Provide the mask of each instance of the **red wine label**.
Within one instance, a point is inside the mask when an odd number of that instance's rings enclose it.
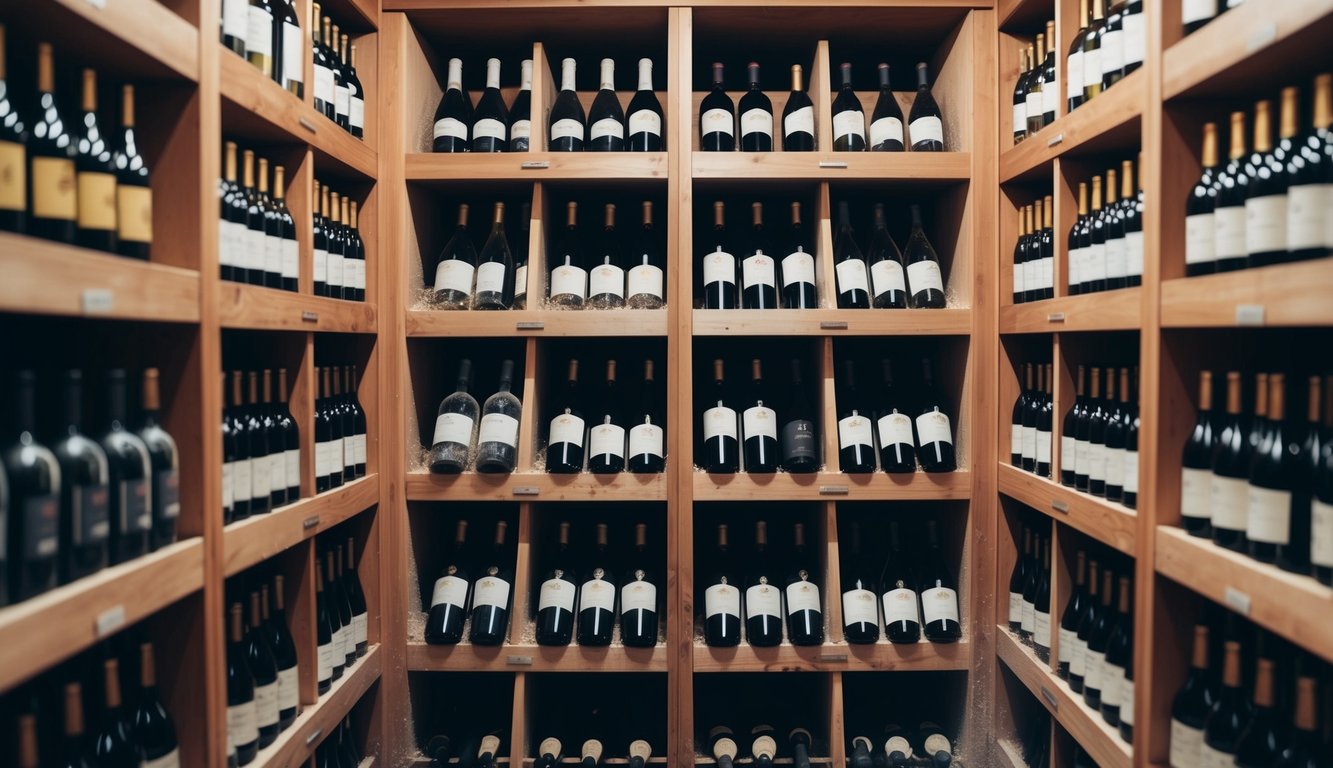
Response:
[[[146,479],[138,479],[122,483],[120,490],[120,518],[119,523],[123,532],[150,531],[152,522],[148,483]]]
[[[1089,648],[1086,652],[1085,667],[1085,687],[1100,691],[1102,687],[1105,670],[1105,654]]]
[[[178,518],[180,513],[179,492],[179,475],[177,470],[173,469],[158,470],[154,482],[154,503],[160,517],[166,520],[172,520]]]
[[[27,206],[27,175],[25,150],[22,145],[14,142],[0,141],[0,210],[17,211],[25,211]]]
[[[32,157],[32,179],[33,215],[40,218],[74,221],[77,215],[78,205],[78,197],[76,193],[75,166],[73,160],[64,158]]]
[[[1329,204],[1333,199],[1333,184],[1307,184],[1289,187],[1288,195],[1286,232],[1288,249],[1295,250],[1318,248],[1324,246],[1324,222]],[[4,182],[0,175],[0,185]],[[0,207],[4,207],[1,201]]]
[[[1082,677],[1087,673],[1088,661],[1088,650],[1086,640],[1079,638],[1075,635],[1070,671],[1071,675]]]
[[[77,176],[77,190],[78,226],[82,229],[105,230],[115,230],[117,226],[116,215],[117,196],[115,175],[108,173],[80,172]]]
[[[1206,742],[1201,745],[1200,753],[1199,768],[1234,768],[1235,764],[1235,754],[1224,752],[1209,746]]]
[[[294,239],[283,239],[280,246],[281,266],[281,274],[283,278],[297,280],[299,276],[299,253],[298,242]]]
[[[1314,500],[1312,506],[1311,561],[1316,565],[1328,568],[1333,568],[1333,505],[1319,500]]]
[[[1214,241],[1215,257],[1217,260],[1243,257],[1247,256],[1246,213],[1244,206],[1217,207],[1214,213]]]

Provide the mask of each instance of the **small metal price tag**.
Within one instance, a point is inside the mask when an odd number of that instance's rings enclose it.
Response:
[[[1053,693],[1043,686],[1040,690],[1043,697],[1049,704],[1053,710],[1058,711],[1059,705],[1059,700]]]
[[[516,324],[516,329],[521,331],[524,330],[544,330],[545,325],[544,321],[518,321]]]
[[[1063,323],[1066,319],[1066,314],[1063,312],[1054,312],[1047,315],[1048,322],[1055,323]]]
[[[303,116],[298,118],[298,122],[300,126],[312,134],[317,133],[317,126],[306,117]]]
[[[1048,141],[1048,147],[1053,147],[1063,142],[1064,138],[1063,133],[1058,133]]]
[[[506,657],[506,665],[525,666],[531,666],[533,663],[533,657],[525,655],[510,655]]]
[[[1060,500],[1052,500],[1051,505],[1054,510],[1067,515],[1069,511],[1069,506],[1067,502]]]
[[[821,321],[820,326],[821,330],[847,330],[849,326],[848,321]]]
[[[110,289],[98,288],[88,288],[81,291],[81,309],[84,315],[103,315],[111,313],[114,309],[114,293]]]
[[[320,516],[316,514],[306,518],[303,522],[303,530],[308,530],[317,527],[320,521]]]
[[[322,729],[316,729],[306,736],[305,742],[306,746],[309,746],[319,739],[322,734]]]
[[[1251,598],[1247,593],[1230,586],[1226,586],[1224,594],[1224,603],[1231,609],[1244,616],[1249,616],[1251,608]]]
[[[517,486],[512,489],[512,495],[519,496],[537,496],[540,492],[540,488],[533,486]]]
[[[1265,309],[1264,305],[1256,304],[1240,304],[1235,306],[1235,323],[1239,326],[1260,326],[1264,325],[1265,319]]]
[[[843,485],[821,485],[818,492],[822,495],[847,495],[849,492],[849,486]]]
[[[126,618],[125,608],[122,603],[102,611],[97,617],[95,623],[96,634],[99,639],[104,638],[118,630],[124,625]]]

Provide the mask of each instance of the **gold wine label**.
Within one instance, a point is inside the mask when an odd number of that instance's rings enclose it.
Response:
[[[0,141],[0,210],[19,211],[26,210],[26,199],[27,185],[24,147],[17,143]]]
[[[73,159],[42,157],[34,157],[32,163],[33,215],[39,218],[72,221],[76,219],[77,209],[77,198],[75,188],[75,165]]]
[[[104,230],[116,230],[116,180],[114,175],[108,173],[82,172],[77,176],[78,225],[81,229]]]
[[[120,185],[117,189],[117,208],[116,213],[119,239],[123,241],[152,243],[153,227],[152,190],[147,187]]]

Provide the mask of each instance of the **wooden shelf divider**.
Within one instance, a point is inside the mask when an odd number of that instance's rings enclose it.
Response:
[[[1135,511],[1117,503],[1069,488],[1051,480],[1022,470],[1007,463],[1001,463],[999,467],[999,492],[1015,499],[1133,558],[1136,553],[1138,516]]]
[[[278,331],[304,331],[373,334],[376,329],[377,306],[373,303],[341,300],[231,282],[219,282],[218,320],[223,328],[237,328]]]
[[[1137,329],[1141,323],[1142,294],[1138,287],[1118,290],[1062,297],[1027,303],[1005,305],[1001,307],[999,325],[1001,334],[1046,333],[1072,331],[1112,331]]]
[[[1333,267],[1328,258],[1211,275],[1163,280],[1161,289],[1162,323],[1163,328],[1280,326],[1285,327],[1333,326]]]
[[[286,505],[266,514],[251,517],[224,527],[224,575],[231,576],[338,525],[379,502],[379,475],[370,474],[335,489]]]
[[[406,662],[410,671],[465,671],[576,672],[666,672],[668,647],[660,643],[653,648],[630,648],[620,645],[596,648],[573,644],[561,647],[517,644],[489,647],[466,644],[450,645],[431,645],[413,640],[407,645]]]
[[[294,723],[281,733],[273,743],[261,750],[251,764],[257,768],[296,768],[307,764],[319,743],[333,733],[352,708],[381,677],[385,651],[378,644],[372,646],[341,679],[333,682],[329,690],[314,704],[305,706]]]

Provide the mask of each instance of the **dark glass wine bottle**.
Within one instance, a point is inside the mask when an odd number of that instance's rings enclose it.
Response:
[[[625,271],[622,265],[622,242],[616,231],[616,206],[608,203],[604,209],[604,224],[590,265],[586,306],[598,309],[624,308],[625,303]]]
[[[1229,639],[1224,646],[1224,658],[1221,687],[1218,691],[1205,723],[1201,751],[1201,765],[1236,764],[1236,752],[1243,730],[1251,715],[1251,709],[1243,688],[1241,668],[1242,660],[1240,643]],[[1260,660],[1261,665],[1266,662],[1271,666],[1271,661]]]
[[[736,257],[731,252],[726,231],[724,203],[718,200],[713,206],[714,220],[712,233],[699,250],[703,253],[702,262],[703,285],[704,295],[704,309],[733,309],[738,307],[737,276]]]
[[[876,203],[874,207],[874,226],[867,255],[873,307],[884,309],[908,308],[907,284],[903,256],[887,229],[883,204]]]
[[[1273,764],[1279,768],[1319,768],[1320,763],[1327,757],[1327,751],[1322,749],[1319,732],[1318,707],[1318,684],[1316,679],[1308,673],[1301,673],[1296,680],[1296,692],[1292,728],[1286,740],[1281,759]]]
[[[923,358],[920,398],[915,423],[919,459],[923,470],[929,473],[953,472],[957,466],[950,419],[944,401],[935,386],[931,360]]]
[[[520,64],[520,83],[519,90],[509,108],[508,143],[507,149],[511,152],[530,152],[531,130],[531,107],[532,69],[533,63],[531,59],[523,59]]]
[[[369,619],[367,602],[354,561],[354,539],[348,536],[345,547],[346,567],[341,576],[344,593],[347,597],[352,611],[353,644],[356,657],[364,657],[368,650],[368,623]],[[344,552],[340,552],[340,558]]]
[[[1265,266],[1285,261],[1287,256],[1287,239],[1286,235],[1288,192],[1285,158],[1292,152],[1296,132],[1297,88],[1283,88],[1280,112],[1280,141],[1278,147],[1273,144],[1271,106],[1269,101],[1261,101],[1256,105],[1255,114],[1253,152],[1247,164],[1248,185],[1245,202],[1245,234],[1247,262],[1250,267]]]
[[[1215,419],[1213,415],[1213,380],[1211,371],[1205,370],[1200,372],[1199,395],[1196,421],[1182,453],[1181,505],[1182,527],[1193,536],[1208,538],[1211,534],[1210,484],[1214,449],[1218,438],[1215,434]]]
[[[1053,441],[1053,364],[1048,363],[1038,367],[1038,376],[1039,394],[1037,403],[1036,434],[1036,473],[1041,477],[1050,478],[1051,472]]]
[[[935,251],[923,231],[920,207],[914,204],[910,206],[912,224],[911,233],[903,254],[903,259],[906,265],[906,273],[913,308],[943,308],[946,304],[943,278],[938,258]]]
[[[642,216],[641,227],[626,250],[626,306],[635,309],[659,309],[665,305],[664,270],[665,264],[660,233],[654,228],[653,202],[645,200],[642,204]]]
[[[1105,656],[1111,633],[1114,629],[1116,617],[1113,609],[1114,595],[1114,574],[1109,567],[1102,569],[1102,578],[1100,603],[1087,628],[1087,634],[1084,684],[1082,694],[1085,703],[1096,712],[1100,707],[1102,689],[1105,683],[1106,671]]]
[[[62,768],[95,768],[89,754],[90,748],[85,731],[85,722],[82,685],[78,682],[69,682],[64,687],[64,717],[60,752],[58,765]],[[36,749],[37,737],[35,723],[32,730],[32,751],[31,762],[22,768],[38,768]]]
[[[705,96],[699,107],[700,121],[700,148],[704,151],[733,151],[735,147],[735,121],[734,106],[723,85],[723,64],[715,61],[712,65],[712,87],[709,94]]]
[[[108,564],[109,511],[109,481],[107,457],[99,445],[82,433],[82,372],[73,368],[64,375],[64,433],[50,448],[59,465],[59,481],[60,497],[58,550],[60,554],[59,581],[66,583],[98,571]]]
[[[1245,112],[1235,111],[1230,116],[1230,148],[1227,163],[1217,175],[1215,185],[1217,193],[1214,215],[1214,258],[1215,270],[1219,272],[1231,271],[1244,268],[1248,265],[1246,250],[1246,220],[1245,201],[1248,194],[1249,179],[1246,157]]]
[[[430,644],[456,644],[462,640],[468,605],[468,598],[471,585],[466,565],[467,552],[466,548],[467,520],[459,519],[456,524],[452,547],[446,556],[448,564],[443,568],[440,576],[434,583],[424,636],[425,641]]]
[[[321,695],[329,691],[333,680],[333,666],[335,659],[334,639],[335,625],[334,613],[331,602],[325,590],[325,582],[322,575],[317,575],[314,580],[316,585],[316,602],[315,621],[317,648],[316,667],[317,692]]]
[[[807,549],[804,523],[795,523],[793,530],[793,546],[791,568],[786,578],[785,595],[788,638],[793,645],[802,646],[821,645],[824,640],[824,624],[818,574]]]
[[[834,146],[834,151],[862,151],[866,150],[865,118],[861,104],[852,87],[851,64],[844,61],[840,66],[841,85],[832,105],[832,115]]]
[[[147,368],[142,373],[141,400],[142,408],[138,435],[148,450],[152,471],[152,523],[151,548],[155,550],[174,542],[177,536],[177,522],[180,512],[179,489],[179,453],[175,440],[160,424],[161,399],[159,370],[155,368]],[[274,482],[274,488],[281,483]]]
[[[850,525],[850,556],[843,560],[841,581],[843,586],[842,601],[843,635],[849,644],[872,644],[878,641],[880,632],[877,591],[869,553],[863,550],[860,522],[852,521]]]
[[[1126,687],[1125,675],[1133,662],[1133,644],[1134,620],[1131,608],[1131,583],[1129,577],[1121,576],[1119,580],[1119,594],[1117,616],[1106,647],[1100,705],[1102,717],[1108,724],[1118,728],[1121,723],[1122,713],[1134,706],[1133,699],[1125,699]]]
[[[1174,697],[1171,712],[1170,741],[1170,765],[1175,766],[1198,765],[1202,753],[1204,729],[1218,694],[1217,681],[1209,665],[1209,629],[1205,624],[1194,625],[1191,666],[1184,682]]]
[[[259,592],[251,592],[250,597],[250,617],[244,641],[246,652],[246,660],[254,681],[254,698],[259,748],[263,749],[275,740],[279,731],[278,682],[277,666],[262,623]]]
[[[739,101],[740,127],[741,136],[740,149],[747,152],[767,152],[773,150],[773,115],[771,101],[760,87],[760,65],[751,61],[747,66],[747,74],[748,88]]]
[[[886,63],[879,63],[877,67],[879,82],[879,92],[874,110],[871,117],[869,129],[870,136],[869,143],[871,151],[905,151],[905,139],[903,114],[890,85],[890,66]]]
[[[783,638],[782,589],[778,586],[778,580],[772,569],[775,559],[769,550],[766,520],[760,520],[755,523],[754,545],[750,557],[750,573],[748,577],[744,602],[746,621],[746,639],[752,647],[770,647],[779,645]]]
[[[1100,599],[1100,570],[1097,560],[1091,560],[1088,565],[1088,587],[1083,607],[1080,613],[1074,617],[1075,634],[1074,651],[1068,680],[1071,690],[1076,693],[1084,693],[1085,684],[1089,671],[1088,637],[1101,606]]]
[[[500,75],[501,61],[496,58],[488,58],[487,63],[486,87],[479,98],[472,116],[470,131],[472,152],[505,152],[508,148],[508,135],[509,115],[500,92]]]
[[[347,636],[350,629],[350,612],[346,608],[344,599],[335,576],[332,552],[321,552],[316,556],[317,570],[317,577],[322,580],[331,628],[331,635],[328,653],[331,665],[333,681],[339,680],[344,674],[348,666],[346,659]]]
[[[513,578],[512,568],[507,565],[508,555],[505,543],[508,522],[497,521],[492,551],[485,566],[481,568],[472,590],[472,602],[469,640],[473,645],[492,646],[503,644],[506,635]]]
[[[792,202],[791,207],[791,250],[781,261],[782,297],[782,307],[789,309],[813,309],[818,307],[814,250],[809,244],[809,236],[802,222],[800,202]]]
[[[783,151],[792,152],[798,151],[807,152],[815,150],[815,120],[813,104],[804,89],[803,69],[801,65],[793,65],[791,69],[792,87],[783,111]]]
[[[297,659],[295,645],[288,624],[285,609],[285,579],[281,574],[274,576],[272,612],[269,611],[269,590],[266,584],[261,589],[261,606],[263,610],[268,641],[273,652],[278,672],[278,693],[279,727],[284,730],[294,722],[299,706],[299,693]]]
[[[269,432],[264,422],[265,410],[259,403],[259,372],[251,370],[248,374],[248,396],[242,417],[246,423],[251,458],[251,486],[250,493],[252,514],[265,514],[271,510],[273,461],[269,443]],[[342,442],[340,438],[336,443],[338,468],[341,473],[342,466]]]
[[[471,148],[469,127],[471,126],[473,110],[470,97],[462,91],[462,61],[457,58],[451,58],[448,62],[446,85],[445,90],[435,112],[434,119],[432,152],[467,152]],[[319,90],[318,83],[320,76],[317,57],[316,84],[316,94]]]
[[[738,752],[738,748],[734,738],[734,734],[728,726],[716,726],[711,728],[708,735],[709,745],[709,750],[720,768],[733,768],[734,762]]]
[[[752,219],[748,245],[745,251],[748,255],[741,262],[742,309],[773,309],[778,307],[777,274],[775,260],[768,246],[768,238],[764,228],[762,203],[756,202],[751,205]]]
[[[713,647],[733,647],[739,644],[741,632],[741,597],[737,581],[729,569],[731,565],[728,543],[728,525],[719,524],[716,533],[716,545],[709,564],[711,574],[708,578],[704,594],[704,631],[706,644]]]
[[[1268,380],[1268,416],[1264,437],[1251,459],[1246,514],[1246,539],[1250,556],[1261,562],[1276,563],[1279,550],[1291,544],[1293,488],[1300,483],[1301,467],[1299,461],[1301,449],[1299,433],[1286,423],[1286,379],[1284,373],[1272,373]]]
[[[838,231],[834,243],[834,258],[838,296],[837,301],[838,307],[844,309],[858,309],[869,308],[871,299],[867,264],[856,242],[850,222],[848,203],[841,200],[838,204]]]
[[[83,69],[82,74],[82,98],[81,133],[76,140],[77,238],[78,245],[108,252],[117,252],[117,176],[109,134],[102,129],[98,116],[96,75],[92,69]]]
[[[1020,43],[1018,47],[1019,64],[1011,99],[1012,107],[1011,111],[1012,119],[1012,139],[1015,146],[1028,138],[1027,107],[1027,98],[1030,87],[1032,66],[1026,45]]]
[[[890,522],[889,535],[889,553],[880,582],[880,587],[883,591],[881,598],[886,637],[894,644],[907,644],[919,642],[921,633],[921,619],[920,602],[915,588],[916,582],[909,557],[901,547],[899,535],[899,524],[896,520]]]
[[[505,211],[503,202],[496,202],[494,208],[491,231],[476,262],[474,308],[480,310],[501,310],[510,308],[513,302],[513,260],[505,233],[504,221]]]
[[[152,191],[148,165],[138,146],[134,103],[134,86],[124,83],[121,92],[121,116],[119,142],[113,153],[113,162],[117,173],[116,190],[117,253],[147,261],[151,249],[153,228]],[[0,204],[0,218],[3,218],[3,204]]]
[[[548,147],[551,152],[572,152],[583,151],[586,131],[586,117],[576,91],[576,61],[571,58],[564,58],[561,63],[561,86],[549,114],[548,127]]]
[[[747,473],[771,473],[775,471],[779,460],[778,427],[778,418],[775,410],[766,404],[761,361],[756,358],[751,361],[750,393],[754,403],[742,412],[743,442],[745,455],[744,468]]]
[[[664,394],[655,379],[653,359],[645,359],[643,379],[639,392],[639,401],[626,420],[629,425],[627,470],[637,473],[658,473],[664,471],[665,465],[664,419],[662,413]]]
[[[253,761],[257,755],[259,738],[257,714],[255,703],[255,680],[248,663],[248,649],[244,639],[241,604],[237,602],[231,605],[229,617],[229,640],[226,651],[227,705],[226,715],[229,742],[235,747],[239,765],[244,765]],[[108,687],[111,683],[111,672],[108,670]],[[119,694],[117,681],[116,688]]]
[[[1323,72],[1314,80],[1311,119],[1305,133],[1295,141],[1293,151],[1287,156],[1285,169],[1288,192],[1286,232],[1287,244],[1287,260],[1294,261],[1318,258],[1328,253],[1333,243],[1327,231],[1326,206],[1319,205],[1333,171],[1333,130],[1333,74]],[[0,223],[4,214],[0,210]]]
[[[881,400],[876,410],[876,434],[880,448],[880,469],[888,473],[900,473],[915,472],[917,467],[913,423],[906,404],[902,402],[894,384],[891,360],[886,358],[881,361],[883,391],[880,396]]]
[[[652,571],[649,567],[646,537],[647,524],[637,523],[634,529],[634,549],[629,568],[626,572],[626,582],[621,586],[620,599],[620,630],[621,642],[628,647],[654,647],[658,642],[658,589],[652,578]]]
[[[726,386],[724,376],[723,360],[715,359],[713,365],[713,396],[708,399],[714,403],[702,413],[703,457],[702,464],[708,473],[736,473],[739,468],[738,422],[736,410],[726,405]]]
[[[628,128],[627,150],[639,152],[657,152],[663,150],[663,115],[661,107],[653,88],[652,59],[642,57],[638,62],[638,82],[636,91],[629,104],[626,114],[626,124]]]
[[[1035,608],[1039,586],[1043,575],[1042,558],[1040,554],[1044,548],[1049,549],[1049,539],[1044,541],[1040,534],[1034,534],[1032,556],[1026,574],[1021,593],[1022,605],[1018,635],[1023,644],[1030,646],[1033,644],[1033,635],[1035,631]]]
[[[1034,595],[1032,644],[1038,658],[1047,664],[1050,660],[1050,649],[1052,645],[1052,630],[1050,597],[1051,593],[1051,559],[1052,542],[1046,541],[1041,549],[1041,562]]]
[[[917,79],[917,92],[910,111],[908,129],[911,140],[911,151],[925,151],[942,152],[945,148],[941,112],[931,93],[927,63],[921,62],[916,65]]]
[[[1024,607],[1024,588],[1028,581],[1028,575],[1032,566],[1032,530],[1024,525],[1022,536],[1022,546],[1016,557],[1010,576],[1008,592],[1008,602],[1007,621],[1009,632],[1020,636]]]
[[[626,420],[622,405],[625,395],[617,384],[616,360],[607,360],[605,378],[597,401],[600,406],[588,430],[588,470],[595,474],[614,474],[624,470],[626,461]]]
[[[554,254],[555,258],[550,260],[549,294],[551,303],[560,307],[581,309],[588,300],[588,273],[583,252],[587,245],[579,238],[577,202],[571,201],[567,204],[565,227]]]
[[[1215,233],[1216,228],[1215,215],[1218,194],[1217,179],[1219,173],[1217,125],[1211,121],[1204,124],[1201,160],[1203,169],[1199,179],[1192,188],[1186,203],[1185,266],[1186,276],[1194,276],[1213,272],[1216,267]]]
[[[38,43],[37,95],[36,114],[28,140],[28,207],[30,217],[27,223],[27,232],[34,236],[65,243],[75,243],[78,205],[74,154],[77,142],[62,116],[54,89],[55,76],[52,49],[50,43]]]
[[[1011,464],[1029,472],[1035,470],[1035,421],[1033,404],[1038,398],[1034,375],[1033,364],[1025,364],[1023,375],[1023,386],[1015,403],[1011,421]]]
[[[782,468],[789,473],[811,473],[817,471],[821,465],[817,416],[810,403],[807,389],[803,381],[801,361],[794,357],[791,361],[790,397],[782,424],[781,444],[782,448]]]
[[[111,499],[109,509],[111,522],[109,539],[112,563],[121,563],[149,552],[152,527],[151,457],[147,447],[139,436],[127,430],[126,375],[124,369],[113,369],[107,373],[107,430],[99,440],[108,458]]]
[[[586,579],[579,588],[579,608],[577,628],[577,640],[580,646],[602,647],[611,644],[616,613],[616,597],[618,592],[608,553],[608,527],[604,522],[595,525],[595,544],[590,553],[589,566],[585,573]]]
[[[434,426],[430,459],[430,472],[448,474],[462,473],[468,466],[480,408],[475,399],[469,392],[471,380],[471,360],[464,359],[460,362],[455,391],[441,401]]]
[[[539,585],[536,603],[536,640],[539,645],[556,646],[568,646],[573,636],[576,600],[578,589],[575,573],[571,568],[570,537],[570,524],[563,520],[559,525],[559,530],[555,548],[550,553],[545,575]]]
[[[97,765],[109,768],[131,768],[141,765],[143,754],[134,737],[132,713],[128,712],[123,700],[118,658],[108,658],[103,663],[104,680],[102,689],[104,705],[101,715],[100,724],[93,737],[92,755]],[[228,711],[230,724],[231,700],[231,687],[229,683],[228,692]]]
[[[1311,559],[1313,575],[1321,583],[1333,586],[1333,516],[1333,376],[1326,376],[1323,388],[1324,395],[1321,443],[1314,472],[1313,487],[1311,546]]]
[[[557,398],[553,416],[549,426],[546,453],[546,468],[549,473],[568,474],[581,472],[584,467],[586,427],[581,408],[582,403],[579,391],[579,360],[571,358],[568,364],[565,386]]]
[[[838,413],[839,456],[841,471],[848,473],[872,473],[876,469],[872,423],[859,394],[856,384],[855,362],[849,359],[844,361],[844,374],[839,402],[840,407]]]
[[[1227,374],[1227,405],[1214,448],[1209,497],[1213,541],[1219,545],[1238,552],[1246,548],[1248,476],[1251,462],[1256,446],[1252,445],[1242,413],[1242,389],[1240,373],[1232,371]],[[1254,423],[1262,423],[1267,411],[1268,389],[1268,375],[1260,373],[1256,387]]]
[[[23,234],[27,230],[28,194],[27,124],[25,116],[26,107],[20,108],[15,98],[14,81],[7,69],[7,50],[0,50],[0,114],[6,117],[0,121],[0,230]],[[5,26],[0,24],[0,49],[5,49]]]
[[[600,86],[588,113],[588,151],[625,151],[625,116],[615,91],[614,78],[614,59],[603,58],[600,63]]]
[[[1075,585],[1062,614],[1058,632],[1057,674],[1062,678],[1068,680],[1076,657],[1083,653],[1078,641],[1077,632],[1079,619],[1086,610],[1089,600],[1087,585],[1087,569],[1086,556],[1083,550],[1079,549],[1076,554]]]

